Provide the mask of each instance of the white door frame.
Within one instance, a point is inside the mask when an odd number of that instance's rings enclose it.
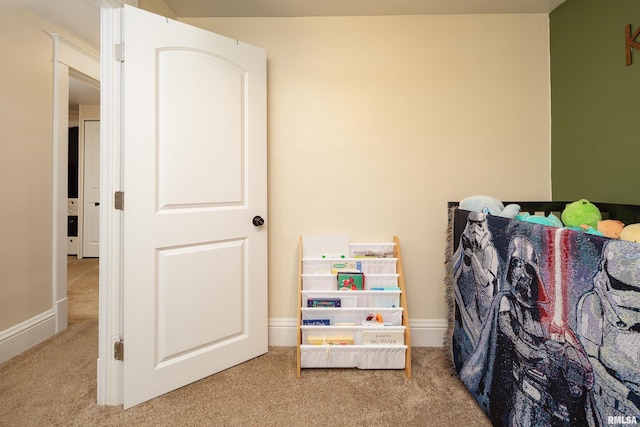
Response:
[[[52,224],[53,230],[52,239],[52,287],[56,325],[55,331],[59,332],[67,327],[68,320],[67,277],[67,233],[68,167],[68,127],[69,69],[74,69],[99,81],[100,76],[100,64],[98,55],[80,46],[58,34],[50,34],[53,40],[53,136],[52,140],[53,152],[53,215]]]
[[[123,2],[116,0],[96,0],[102,2],[101,19],[101,99],[100,103],[101,121],[100,164],[100,203],[101,209],[100,222],[99,279],[100,287],[99,304],[99,353],[97,375],[97,404],[102,405],[119,405],[123,403],[123,362],[114,359],[114,344],[122,339],[123,334],[122,291],[122,254],[120,250],[123,230],[122,211],[115,209],[114,196],[116,191],[122,190],[121,147],[122,117],[113,114],[116,106],[121,104],[121,63],[114,60],[116,47],[121,41],[121,25],[120,14]]]
[[[67,327],[67,179],[68,144],[62,143],[68,139],[68,105],[69,67],[101,82],[101,106],[101,121],[106,124],[101,129],[100,165],[101,169],[101,204],[104,208],[100,220],[99,325],[99,350],[97,368],[97,403],[101,405],[117,405],[122,403],[122,363],[113,359],[113,345],[121,335],[121,304],[120,297],[121,275],[119,252],[121,227],[121,216],[113,208],[113,196],[115,189],[120,189],[120,117],[114,119],[111,106],[119,101],[119,69],[102,70],[100,66],[100,56],[66,39],[58,34],[51,34],[54,43],[53,64],[53,196],[52,286],[57,333]],[[106,48],[110,53],[120,36],[119,24],[114,24],[114,16],[124,3],[137,3],[137,0],[91,0],[101,8],[101,52]]]

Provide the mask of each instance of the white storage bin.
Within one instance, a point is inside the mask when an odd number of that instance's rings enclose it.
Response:
[[[301,345],[301,368],[348,368],[371,369],[405,369],[405,357],[407,346],[372,346],[350,345]]]
[[[302,290],[337,290],[337,280],[336,275],[332,274],[302,274]]]
[[[403,335],[406,327],[402,326],[370,327],[331,326],[329,327],[324,326],[301,326],[302,338],[302,344],[309,344],[308,339],[310,337],[325,337],[329,338],[334,337],[352,337],[355,345],[363,345],[363,334],[365,331],[384,332],[401,332]],[[404,341],[398,344],[399,345],[404,345]]]
[[[349,258],[340,260],[332,259],[303,259],[303,269],[302,274],[332,274],[332,265],[335,263],[352,263],[360,266],[360,270],[365,274],[396,274],[396,270],[397,258]]]
[[[337,290],[337,279],[335,274],[302,274],[302,290]],[[365,276],[365,289],[368,290],[372,288],[380,288],[397,287],[399,274],[369,274]]]
[[[400,306],[400,291],[343,291],[335,290],[331,291],[313,290],[302,290],[302,307],[308,307],[307,303],[309,299],[318,298],[339,298],[341,301],[341,307],[347,307],[392,308]]]
[[[368,290],[375,288],[397,287],[399,275],[397,274],[366,274],[365,277],[365,289]]]
[[[400,291],[365,291],[365,301],[363,305],[359,305],[362,307],[383,308],[384,307],[400,307]]]
[[[356,260],[361,262],[362,267],[362,271],[365,275],[370,274],[396,274],[396,270],[397,258],[362,258]]]
[[[382,315],[384,323],[389,323],[389,326],[401,326],[403,309],[401,307],[397,308],[329,308],[319,307],[311,308],[301,307],[302,320],[317,320],[329,319],[331,325],[338,323],[353,323],[357,326],[360,326],[370,313],[378,313]]]
[[[303,275],[311,274],[318,275],[331,275],[332,271],[331,270],[332,263],[336,262],[336,260],[330,259],[317,259],[303,259]]]
[[[375,256],[381,258],[394,258],[395,243],[350,243],[349,248],[349,256],[352,258],[363,256]]]

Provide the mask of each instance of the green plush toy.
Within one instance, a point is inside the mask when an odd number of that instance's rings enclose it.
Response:
[[[585,199],[582,199],[577,201],[567,204],[561,215],[561,219],[565,226],[570,227],[580,227],[584,225],[597,229],[598,222],[602,220],[602,215],[599,209],[592,203]]]

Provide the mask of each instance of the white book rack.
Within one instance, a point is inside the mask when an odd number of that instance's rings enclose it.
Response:
[[[302,369],[315,368],[403,369],[407,377],[411,378],[411,348],[406,296],[399,239],[394,236],[392,243],[350,243],[347,236],[305,236],[300,238],[299,259],[298,298],[297,376],[300,379]],[[364,289],[352,290],[339,290],[336,268],[343,267],[350,271],[354,265],[364,276]]]

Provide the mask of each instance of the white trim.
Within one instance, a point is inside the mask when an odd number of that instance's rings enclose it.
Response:
[[[56,332],[59,332],[65,329],[68,325],[68,298],[65,294],[64,298],[58,299],[60,300],[55,301],[54,305],[54,309],[56,316]]]
[[[134,5],[132,0],[90,0],[98,6],[104,8],[120,8],[124,6],[124,4],[129,4],[133,5],[137,7],[138,5],[138,1],[136,0]]]
[[[284,347],[296,346],[297,338],[297,318],[270,318],[268,321],[268,345],[271,346],[286,346]]]
[[[64,64],[93,79],[99,82],[100,74],[100,70],[99,55],[94,52],[75,43],[57,34],[50,34],[57,42],[57,61]]]
[[[68,320],[67,279],[67,239],[66,235],[67,225],[67,160],[68,144],[63,143],[67,141],[68,127],[68,100],[69,68],[76,70],[96,80],[100,80],[100,57],[93,52],[57,34],[51,34],[54,43],[53,62],[53,136],[52,140],[53,152],[53,219],[52,282],[54,306],[54,313],[53,321],[55,325],[53,333],[66,329]],[[105,381],[101,378],[98,370],[98,391]],[[102,278],[99,287],[104,288]],[[101,325],[105,317],[100,317]],[[103,301],[99,303],[102,310]]]
[[[55,333],[55,322],[56,314],[54,310],[48,310],[6,330],[0,332],[0,363],[1,363],[15,356],[33,346],[43,341]]]
[[[411,347],[442,347],[447,328],[447,319],[410,319]],[[297,344],[297,319],[293,318],[271,318],[268,323],[269,335],[269,346],[274,346],[295,347]]]
[[[409,323],[411,332],[411,347],[442,347],[448,324],[446,319],[410,319]]]
[[[100,285],[99,306],[99,356],[97,362],[97,404],[102,405],[119,405],[123,403],[123,363],[113,358],[113,345],[123,336],[122,311],[122,255],[120,250],[123,230],[121,212],[114,209],[113,193],[122,189],[121,156],[121,87],[122,64],[114,60],[114,46],[122,41],[122,7],[126,4],[138,7],[138,0],[91,0],[101,7],[100,37],[101,41],[100,66],[101,97],[100,108],[101,131],[100,152],[100,201],[102,208],[100,218],[100,232],[99,281]]]
[[[69,69],[72,68],[98,81],[100,72],[99,58],[96,54],[56,33],[49,34],[53,41],[53,89],[52,112],[53,116],[52,149],[53,156],[52,199],[52,284],[53,308],[55,315],[55,332],[59,332],[65,329],[68,323],[67,312],[67,201],[67,195],[68,121]]]
[[[99,289],[99,356],[97,362],[97,404],[102,405],[119,405],[123,403],[123,363],[113,358],[113,345],[122,335],[122,305],[121,301],[122,261],[120,249],[122,236],[122,212],[114,209],[113,193],[122,189],[121,170],[121,121],[120,113],[121,95],[121,75],[122,65],[113,59],[114,46],[120,42],[121,38],[122,9],[109,7],[105,4],[101,11],[101,102],[100,106],[101,124],[100,159],[100,202],[102,208],[100,218]]]
[[[53,309],[57,308],[56,302],[67,299],[67,291],[66,248],[67,244],[67,215],[66,211],[67,199],[67,166],[68,144],[64,143],[67,139],[68,105],[68,89],[69,83],[67,66],[59,61],[60,36],[56,34],[51,34],[53,42],[53,71],[52,116],[52,167],[53,171],[52,180],[52,265],[51,278]],[[63,318],[54,311],[55,333],[64,330],[67,326],[67,317]]]

